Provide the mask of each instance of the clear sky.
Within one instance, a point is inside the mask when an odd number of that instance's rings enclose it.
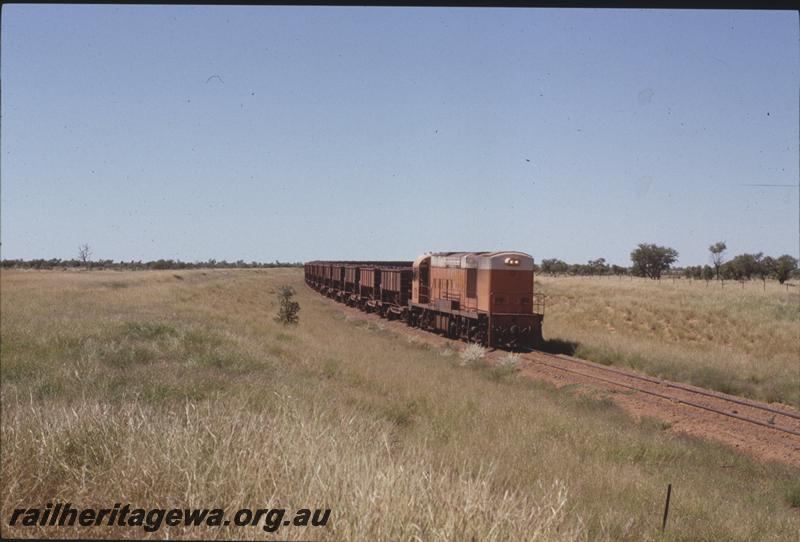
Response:
[[[316,7],[72,6],[4,5],[2,21],[1,248],[2,258],[76,257],[78,244],[89,243],[96,258],[207,260],[411,259],[428,250],[524,250],[538,259],[554,257],[577,263],[600,257],[628,266],[630,250],[642,241],[671,246],[680,252],[679,265],[707,264],[709,244],[724,239],[731,253],[799,254],[799,123],[800,47],[797,12]],[[756,187],[751,184],[794,185],[789,187]]]

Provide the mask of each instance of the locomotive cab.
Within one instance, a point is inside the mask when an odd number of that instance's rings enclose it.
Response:
[[[487,267],[491,270],[491,279],[489,295],[489,311],[493,313],[526,314],[532,314],[533,284],[533,259],[528,255],[521,253],[507,253],[490,255]]]

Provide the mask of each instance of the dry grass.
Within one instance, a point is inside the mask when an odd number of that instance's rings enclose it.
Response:
[[[401,338],[386,328],[343,317],[337,308],[304,287],[299,270],[191,271],[176,279],[171,272],[1,272],[2,487],[0,507],[4,536],[81,537],[144,537],[141,529],[13,529],[6,526],[11,510],[58,500],[80,505],[110,506],[121,501],[144,507],[331,507],[331,521],[325,529],[285,527],[271,536],[258,528],[164,528],[154,536],[213,538],[492,540],[695,540],[794,540],[800,518],[792,506],[798,472],[782,466],[759,464],[722,447],[674,435],[656,422],[633,423],[604,397],[576,396],[484,366],[462,367],[460,355]],[[302,308],[300,326],[286,328],[274,322],[276,288],[285,283],[296,287]],[[658,530],[666,483],[674,484],[670,525],[664,538]]]
[[[645,279],[538,277],[537,288],[548,296],[544,330],[553,350],[573,351],[577,356],[605,363],[630,367],[654,375],[762,400],[782,402],[800,408],[800,293],[797,287],[786,288],[769,281],[765,292],[760,280],[745,284],[727,281],[724,286],[714,282],[679,280],[654,281]]]
[[[484,359],[487,349],[478,344],[472,343],[464,347],[459,355],[462,366],[472,366]]]

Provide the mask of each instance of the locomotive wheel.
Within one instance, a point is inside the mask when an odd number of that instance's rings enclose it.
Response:
[[[458,338],[458,324],[456,320],[450,317],[448,324],[448,330],[447,334],[448,338],[455,339],[453,338]]]

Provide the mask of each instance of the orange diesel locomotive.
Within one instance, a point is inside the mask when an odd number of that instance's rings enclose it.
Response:
[[[534,293],[533,259],[529,254],[513,251],[496,252],[458,252],[426,253],[412,262],[310,262],[305,265],[305,280],[309,286],[333,298],[368,311],[378,311],[383,317],[403,319],[410,325],[488,346],[521,349],[538,346],[542,342],[543,296]]]

